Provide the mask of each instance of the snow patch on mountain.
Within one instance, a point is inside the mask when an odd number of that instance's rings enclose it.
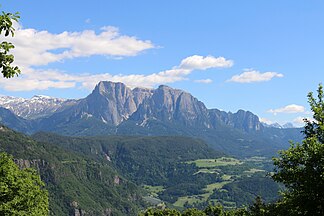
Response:
[[[10,110],[18,116],[27,119],[35,119],[43,117],[49,116],[55,112],[65,108],[76,103],[76,100],[65,99],[57,98],[53,98],[49,96],[41,95],[36,95],[29,99],[19,97],[5,96],[0,97],[0,106]]]

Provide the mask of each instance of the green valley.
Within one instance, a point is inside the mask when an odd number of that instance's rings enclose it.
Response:
[[[244,185],[251,179],[257,179],[258,186],[268,179],[264,176],[269,169],[269,160],[262,158],[234,159],[212,149],[201,140],[184,137],[145,137],[131,136],[69,137],[48,133],[38,133],[30,137],[13,131],[3,126],[0,135],[1,142],[0,149],[13,155],[22,166],[31,166],[37,168],[50,194],[50,207],[51,215],[62,215],[80,212],[84,215],[105,215],[108,211],[118,215],[136,215],[139,210],[150,206],[154,206],[164,203],[168,206],[173,206],[181,209],[189,207],[203,208],[210,204],[221,203],[227,208],[232,208],[251,203],[258,194],[252,194]],[[238,193],[244,200],[234,200]],[[270,190],[269,198],[274,196]],[[264,195],[264,191],[260,189],[260,194]]]

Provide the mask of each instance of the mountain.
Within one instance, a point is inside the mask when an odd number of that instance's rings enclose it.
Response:
[[[136,111],[129,119],[143,124],[149,119],[156,119],[165,122],[180,124],[186,126],[204,127],[209,128],[211,127],[208,114],[208,111],[204,104],[198,100],[188,93],[177,89],[173,89],[167,86],[161,85],[155,90],[153,92],[152,96],[145,98]]]
[[[104,82],[100,82],[95,88],[90,95],[83,99],[79,100],[76,104],[61,112],[57,112],[43,121],[43,124],[52,125],[61,125],[55,128],[60,128],[62,124],[69,124],[77,122],[81,120],[86,121],[90,119],[112,126],[118,126],[122,123],[129,120],[139,125],[144,126],[147,120],[157,120],[161,122],[166,123],[181,125],[185,127],[216,128],[225,125],[246,131],[257,131],[263,128],[257,116],[252,113],[241,110],[234,114],[230,113],[222,112],[216,109],[208,110],[203,103],[187,92],[162,85],[153,90],[147,89],[136,88],[132,90],[122,83]]]
[[[279,149],[288,147],[288,140],[292,139],[297,141],[301,139],[298,129],[290,133],[289,129],[283,130],[271,130],[271,128],[264,127],[260,122],[258,117],[249,111],[240,110],[235,113],[221,111],[217,109],[209,109],[200,101],[189,93],[181,90],[162,85],[155,89],[149,89],[139,88],[131,89],[122,83],[118,83],[103,81],[98,83],[92,93],[85,98],[74,101],[70,101],[68,106],[62,106],[51,114],[37,119],[27,121],[25,130],[17,129],[27,133],[34,133],[38,131],[44,131],[53,132],[65,135],[82,136],[105,135],[135,135],[148,136],[171,135],[195,137],[203,139],[214,148],[236,156],[243,157],[257,155],[266,156],[271,156]],[[286,137],[286,131],[293,137]],[[274,134],[269,134],[270,130]]]
[[[6,96],[0,97],[0,106],[7,109],[11,110],[14,114],[20,117],[27,119],[35,119],[48,116],[52,114],[57,111],[61,110],[68,106],[70,106],[76,103],[76,100],[70,100],[57,98],[53,98],[48,96],[36,95],[29,99],[27,99],[16,97]]]

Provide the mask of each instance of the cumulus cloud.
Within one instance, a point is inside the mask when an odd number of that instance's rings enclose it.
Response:
[[[15,56],[15,64],[20,67],[22,74],[18,77],[12,78],[9,83],[6,79],[0,78],[0,87],[9,91],[18,91],[45,90],[51,88],[74,88],[80,86],[91,90],[100,81],[106,80],[109,81],[122,82],[131,87],[143,86],[144,87],[153,87],[159,84],[166,84],[188,79],[187,77],[194,70],[205,70],[211,68],[219,68],[230,67],[234,64],[232,60],[228,60],[223,57],[205,56],[193,55],[182,60],[179,65],[175,66],[170,69],[150,74],[129,74],[125,75],[121,74],[100,73],[96,74],[88,73],[79,73],[75,71],[64,72],[53,69],[39,69],[50,63],[59,62],[64,60],[97,55],[108,56],[116,58],[134,56],[146,50],[156,47],[150,40],[141,40],[135,37],[121,34],[118,28],[109,26],[101,28],[99,33],[92,30],[86,30],[79,32],[64,32],[57,34],[51,33],[47,31],[41,31],[31,28],[24,28],[15,23],[16,32],[14,37],[5,39],[15,44],[15,48],[12,52]],[[212,81],[208,79],[199,81],[207,83]]]
[[[260,116],[259,120],[260,122],[270,125],[274,123],[274,122],[266,118],[261,118]]]
[[[23,74],[18,77],[12,78],[9,83],[6,79],[0,79],[0,85],[5,89],[9,91],[18,91],[41,90],[52,88],[71,88],[78,86],[91,90],[100,81],[105,81],[122,82],[131,87],[138,87],[138,86],[151,88],[159,84],[163,84],[172,83],[188,79],[187,76],[192,73],[193,69],[185,69],[180,66],[176,66],[171,69],[151,74],[133,74],[125,75],[121,74],[115,75],[109,73],[91,74],[84,73],[82,74],[78,73],[70,74],[61,71],[53,70],[47,70],[35,69],[31,67],[22,67]],[[209,79],[199,80],[197,82],[209,83],[213,81]],[[214,67],[217,68],[216,64]]]
[[[270,113],[273,113],[275,115],[278,113],[304,113],[305,111],[305,107],[300,105],[292,104],[291,105],[287,105],[287,106],[275,109],[271,109],[267,111]]]
[[[208,84],[213,82],[213,80],[209,79],[201,79],[199,80],[194,80],[194,82],[199,83],[201,83]]]
[[[304,121],[305,117],[302,117],[300,116],[296,118],[293,120],[293,123],[297,124],[295,125],[300,125],[306,123]]]
[[[254,70],[248,70],[250,71],[246,71],[241,74],[237,75],[235,75],[230,79],[227,81],[232,82],[244,83],[261,82],[269,81],[272,79],[276,77],[281,78],[285,75],[275,72],[266,72],[262,73],[258,71]]]
[[[233,61],[231,60],[227,60],[223,57],[217,57],[217,58],[213,56],[205,56],[207,57],[197,55],[193,55],[182,60],[180,64],[179,68],[193,70],[197,69],[198,70],[205,70],[211,68],[223,68],[232,67],[233,65]]]
[[[121,35],[118,28],[109,26],[101,28],[101,32],[97,34],[94,30],[85,30],[81,32],[63,32],[58,34],[54,34],[47,31],[40,31],[31,28],[27,29],[23,29],[21,26],[17,26],[14,38],[6,38],[6,40],[15,44],[15,48],[12,52],[15,56],[15,63],[20,66],[35,66],[46,65],[50,63],[79,57],[84,57],[96,55],[112,56],[117,57],[134,56],[143,51],[155,47],[149,40],[140,40],[133,36]]]

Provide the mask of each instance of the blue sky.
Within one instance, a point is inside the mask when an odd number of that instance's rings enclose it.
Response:
[[[4,1],[1,10],[12,12],[19,11],[21,16],[20,23],[16,25],[16,36],[10,40],[17,46],[14,51],[16,62],[22,69],[22,75],[10,80],[0,79],[0,94],[30,98],[37,94],[66,98],[81,98],[88,95],[96,83],[102,80],[122,81],[131,87],[137,86],[154,87],[163,84],[188,91],[211,108],[215,108],[235,112],[239,109],[250,110],[267,122],[297,122],[303,117],[310,116],[306,96],[309,91],[316,91],[318,84],[323,82],[324,56],[324,2],[319,0],[308,1],[304,0],[234,1],[229,0],[225,1],[208,0],[202,1],[111,1],[103,0],[87,1],[61,0],[51,1],[32,0],[28,1]]]

